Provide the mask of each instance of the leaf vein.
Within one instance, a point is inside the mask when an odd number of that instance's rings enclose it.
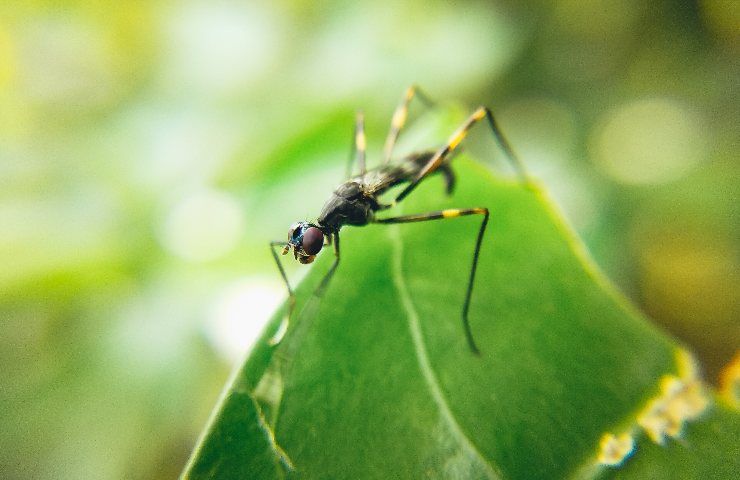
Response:
[[[398,226],[389,226],[389,235],[393,246],[392,253],[392,278],[400,299],[403,308],[406,313],[406,318],[413,342],[415,353],[420,370],[433,399],[439,410],[443,420],[460,443],[461,447],[473,457],[478,459],[488,478],[493,479],[502,479],[501,473],[483,456],[461,428],[448,405],[429,359],[420,326],[419,316],[414,306],[407,288],[402,268],[403,246]]]

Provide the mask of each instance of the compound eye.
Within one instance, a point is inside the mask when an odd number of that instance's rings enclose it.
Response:
[[[305,253],[309,255],[315,255],[322,249],[324,240],[323,232],[318,227],[310,227],[303,232],[302,248]]]

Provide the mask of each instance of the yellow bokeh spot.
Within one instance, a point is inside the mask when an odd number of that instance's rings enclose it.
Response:
[[[725,400],[735,409],[740,409],[740,351],[738,351],[732,360],[722,371],[720,375],[720,393]]]
[[[740,2],[733,0],[702,0],[700,3],[700,11],[705,23],[717,36],[731,40],[737,40],[740,35]]]
[[[602,171],[620,183],[645,185],[665,183],[683,177],[706,159],[708,139],[703,119],[695,112],[678,102],[662,98],[641,100],[619,107],[608,113],[606,118],[591,136],[590,151],[593,160]]]

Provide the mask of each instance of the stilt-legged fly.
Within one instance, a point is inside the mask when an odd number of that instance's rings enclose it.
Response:
[[[430,174],[438,172],[444,174],[448,194],[453,189],[455,178],[449,164],[454,152],[473,126],[481,120],[486,119],[495,139],[521,178],[526,181],[527,175],[523,165],[517,158],[499,128],[491,111],[485,106],[479,106],[450,137],[447,143],[439,149],[422,151],[410,154],[396,161],[392,160],[393,149],[399,135],[406,122],[410,102],[415,97],[426,103],[430,103],[415,86],[408,88],[401,103],[395,110],[384,148],[383,162],[376,168],[366,169],[366,142],[363,113],[357,112],[354,141],[346,181],[337,187],[323,208],[315,222],[300,221],[290,226],[287,243],[279,240],[271,242],[271,251],[289,293],[289,319],[295,304],[295,296],[275,248],[282,247],[282,255],[287,254],[292,248],[294,258],[303,264],[311,264],[324,245],[333,245],[335,260],[314,293],[319,297],[324,292],[340,262],[340,230],[344,225],[363,226],[370,223],[387,224],[418,222],[441,219],[448,219],[470,215],[480,215],[482,219],[478,230],[462,313],[463,327],[469,347],[474,353],[479,354],[479,350],[474,340],[468,319],[468,312],[482,240],[489,217],[489,209],[484,207],[453,209],[392,217],[378,218],[376,213],[390,208],[403,200]],[[408,184],[389,205],[382,203],[378,197],[391,188],[401,184]],[[352,164],[356,161],[359,166],[359,174],[351,176]]]

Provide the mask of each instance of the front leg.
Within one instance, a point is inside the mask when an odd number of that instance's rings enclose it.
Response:
[[[287,330],[291,318],[292,318],[296,303],[294,290],[292,288],[290,284],[286,273],[279,256],[275,249],[276,247],[280,247],[284,252],[285,246],[285,242],[281,241],[270,241],[270,249],[274,260],[283,280],[288,292],[288,312],[279,331],[283,333]],[[272,345],[276,345],[279,342],[282,335],[278,333],[275,337],[268,342]]]
[[[282,336],[287,330],[290,321],[293,317],[296,305],[296,297],[294,289],[291,286],[284,268],[277,251],[275,247],[285,248],[285,242],[279,241],[272,241],[270,244],[272,256],[278,269],[288,292],[289,299],[288,312],[283,324],[274,338],[270,340],[270,345],[276,345]],[[317,297],[321,297],[325,291],[337,268],[340,260],[339,236],[337,232],[326,236],[326,244],[333,244],[334,248],[335,259],[329,270],[322,279],[318,287],[314,290],[313,295]]]
[[[329,270],[325,275],[319,285],[314,292],[315,296],[319,297],[323,296],[323,295],[337,268],[340,260],[340,251],[339,234],[335,233],[330,236],[333,236],[333,240],[335,259],[332,265]]]

